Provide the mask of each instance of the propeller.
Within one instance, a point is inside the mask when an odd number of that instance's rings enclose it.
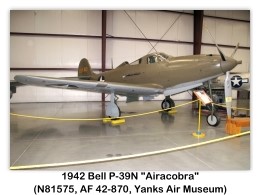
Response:
[[[232,100],[232,91],[231,80],[230,71],[226,71],[226,76],[224,84],[225,97],[225,101],[227,108],[227,116],[229,120],[232,116],[231,108]],[[226,58],[216,42],[215,38],[214,38],[205,24],[204,23],[204,27],[208,32],[211,37],[212,40],[216,46],[219,53],[221,57],[222,61],[227,61]],[[230,57],[233,58],[239,46],[239,44],[238,42],[235,48]],[[240,64],[242,63],[241,59],[240,61],[235,60],[236,64]],[[224,62],[223,65],[225,64]],[[221,67],[222,69],[222,66]]]
[[[208,32],[211,37],[211,38],[213,42],[216,46],[219,53],[221,57],[222,61],[226,61],[226,59],[223,53],[216,42],[215,38],[214,38],[205,24],[203,25],[204,27]]]

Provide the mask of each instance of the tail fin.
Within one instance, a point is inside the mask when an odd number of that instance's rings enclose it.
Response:
[[[78,71],[78,77],[89,76],[94,75],[94,72],[93,72],[87,59],[83,58],[83,60],[82,58],[79,64]]]

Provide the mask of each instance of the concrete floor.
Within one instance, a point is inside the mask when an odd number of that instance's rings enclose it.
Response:
[[[225,117],[223,113],[222,121],[218,127],[212,127],[208,126],[204,116],[202,116],[202,131],[206,134],[206,138],[198,139],[192,136],[192,133],[197,130],[197,124],[198,116],[196,112],[192,111],[191,104],[177,109],[177,113],[173,115],[158,113],[139,117],[127,118],[126,123],[119,126],[113,126],[110,124],[103,124],[102,121],[54,121],[10,116],[10,166],[14,166],[66,162],[96,159],[136,154],[187,145],[226,136],[225,130]],[[216,143],[189,149],[157,155],[133,159],[102,163],[75,166],[48,168],[55,170],[105,170],[109,171],[118,170],[166,171],[177,170],[250,170],[250,135],[244,136]],[[101,102],[78,102],[76,103],[42,103],[10,104],[10,111],[13,113],[51,117],[74,118],[100,118],[104,112]],[[157,101],[150,101],[146,102],[140,101],[127,104],[123,102],[118,103],[121,109],[123,115],[127,115],[152,111],[160,109],[161,102]],[[176,105],[183,103],[176,101]]]

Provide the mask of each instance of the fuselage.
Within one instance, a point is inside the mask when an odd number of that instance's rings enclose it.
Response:
[[[106,81],[111,82],[127,83],[136,84],[152,84],[161,86],[162,88],[166,88],[177,85],[183,83],[190,82],[198,80],[210,78],[217,77],[232,69],[237,65],[237,61],[231,58],[227,57],[226,61],[221,61],[221,57],[218,55],[193,55],[187,56],[173,57],[163,58],[159,60],[150,62],[149,58],[154,55],[159,55],[157,54],[149,54],[130,64],[128,63],[124,63],[115,69],[95,75],[90,79],[97,80],[101,78]]]

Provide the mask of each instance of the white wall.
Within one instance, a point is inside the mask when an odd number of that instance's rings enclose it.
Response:
[[[101,39],[97,38],[61,37],[25,36],[10,36],[10,68],[77,68],[80,59],[84,57],[88,59],[93,68],[101,68]],[[40,33],[57,34],[88,35],[101,36],[101,11],[83,11],[79,10],[69,11],[54,10],[50,11],[16,11],[14,10],[10,12],[10,32]],[[145,11],[132,11],[127,12],[143,32],[148,39],[158,39],[193,42],[193,15],[182,14],[174,25],[162,39],[164,34],[180,14],[175,12]],[[23,87],[18,89],[10,102],[83,101],[100,101],[101,97],[100,94],[95,93],[33,87]],[[250,47],[250,23],[237,21],[233,21],[204,17],[204,22],[216,40],[218,44],[234,45],[238,42],[243,46]],[[142,56],[147,54],[152,48],[150,44],[146,41],[123,39],[113,39],[107,38],[106,68],[111,68],[113,62],[114,68],[124,61],[131,62]],[[124,11],[113,11],[111,10],[107,12],[107,34],[116,37],[144,38],[143,36]],[[161,42],[156,45],[156,50],[167,53],[174,56],[188,55],[192,55],[193,51],[192,44]],[[39,70],[21,71],[16,71],[10,72],[10,79],[19,74],[38,75],[56,77],[73,76],[77,76],[77,71],[58,70],[48,71]],[[207,10],[204,15],[233,18],[245,20],[250,20],[250,15],[249,11],[213,11]],[[236,68],[236,71],[240,71],[244,72],[249,71],[250,61],[250,51],[246,49],[242,49],[237,51],[235,58],[239,60],[243,60],[243,64]],[[215,46],[202,46],[202,53],[217,53]],[[207,32],[203,30],[202,42],[207,43],[213,43]],[[174,96],[174,99],[190,99],[191,97],[187,92],[179,95]],[[234,49],[222,48],[223,52],[229,56]],[[155,45],[157,43],[152,40],[151,44]],[[162,95],[155,99],[163,99]],[[193,13],[191,10],[186,12]]]
[[[193,15],[186,15],[182,14],[180,18],[176,22],[173,26],[164,37],[162,37],[172,24],[177,18],[180,14],[176,13],[172,13],[155,11],[127,11],[127,12],[148,39],[158,39],[178,41],[193,41]],[[119,40],[115,39],[109,39],[108,42],[108,53],[106,62],[109,68],[111,63],[111,59],[113,59],[114,65],[119,65],[123,61],[127,60],[131,62],[142,56],[147,54],[152,48],[148,41]],[[108,25],[107,34],[117,37],[145,38],[128,16],[124,11],[108,11]],[[174,56],[192,54],[192,45],[178,44],[159,42],[156,47],[156,50],[164,52]],[[156,42],[150,42],[155,46]],[[154,50],[151,52],[155,52]]]
[[[80,60],[84,57],[88,59],[93,68],[100,68],[101,62],[101,40],[93,38],[65,37],[22,36],[10,36],[10,68],[77,68]],[[96,35],[101,36],[101,11],[10,11],[10,28],[11,32],[41,33],[54,34],[89,35]],[[87,101],[100,100],[100,94],[94,93],[56,89],[32,87],[23,87],[17,89],[17,94],[15,94],[11,100],[11,102],[40,102],[63,101]],[[62,70],[60,71],[33,71],[12,71],[10,75],[10,79],[19,74],[57,77],[72,76],[77,76],[77,70],[73,71]]]

